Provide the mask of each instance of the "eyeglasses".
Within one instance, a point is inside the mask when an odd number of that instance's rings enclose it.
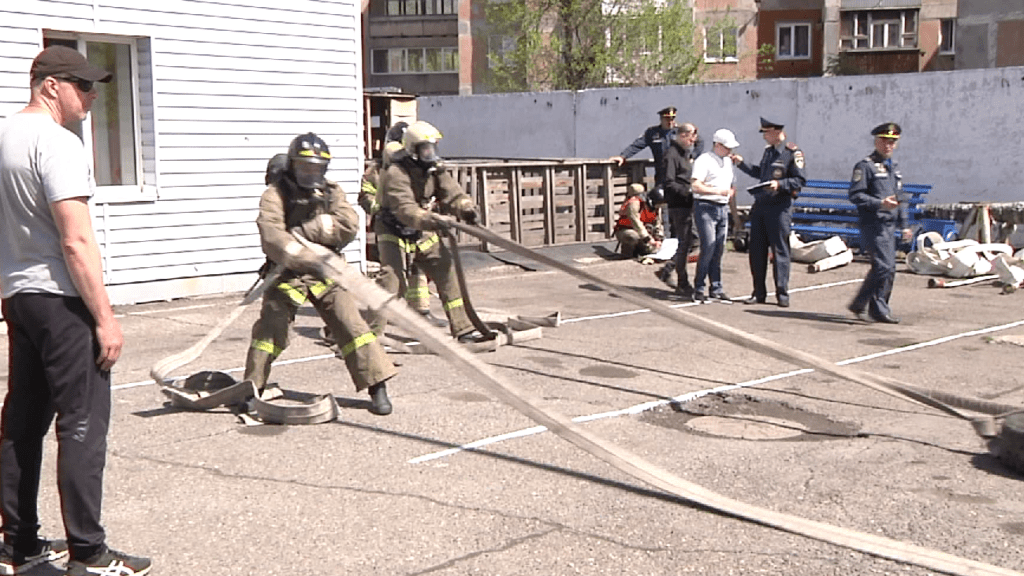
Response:
[[[69,77],[55,76],[56,79],[70,83],[75,84],[78,89],[85,93],[88,93],[92,91],[94,87],[94,82],[74,77]]]

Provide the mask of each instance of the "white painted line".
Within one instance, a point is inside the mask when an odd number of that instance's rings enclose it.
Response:
[[[628,415],[635,415],[670,403],[684,403],[710,394],[749,387],[773,381],[813,372],[813,369],[801,369],[736,384],[726,385],[688,393],[665,400],[651,401],[615,411],[575,417],[572,422],[585,422]],[[1024,325],[1024,320],[952,335],[913,345],[901,347],[837,362],[836,365],[848,365],[866,361],[885,356],[902,353],[938,345],[959,339],[1008,329]],[[537,434],[547,431],[546,427],[540,426],[482,439],[454,448],[428,454],[411,459],[406,463],[417,464],[446,457],[464,451],[500,442],[509,439]]]
[[[204,304],[200,305],[195,305],[172,308],[149,310],[134,312],[130,312],[123,314],[116,314],[114,318],[123,318],[128,316],[145,315],[166,313],[209,308],[225,305],[227,304]]]

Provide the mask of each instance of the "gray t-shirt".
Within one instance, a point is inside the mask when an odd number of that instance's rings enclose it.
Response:
[[[76,135],[58,124],[47,114],[17,113],[0,122],[0,296],[5,298],[19,292],[38,292],[72,296],[79,296],[64,259],[59,234],[49,205],[58,201],[78,197],[91,197],[95,186],[82,143]]]

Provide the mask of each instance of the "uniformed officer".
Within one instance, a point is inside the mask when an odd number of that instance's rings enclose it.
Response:
[[[330,330],[357,390],[368,390],[371,397],[371,412],[384,416],[392,411],[384,383],[398,372],[374,334],[360,314],[354,298],[322,275],[320,258],[297,240],[291,230],[298,230],[307,240],[338,251],[357,236],[359,219],[339,185],[324,178],[331,157],[327,144],[314,133],[296,136],[289,146],[287,170],[265,190],[261,198],[257,222],[263,251],[272,262],[281,264],[287,269],[264,295],[260,315],[252,329],[252,338],[246,361],[244,379],[251,380],[262,392],[268,380],[272,363],[288,346],[290,328],[298,308],[309,299]]]
[[[659,124],[648,128],[633,142],[622,151],[619,155],[608,158],[619,166],[623,164],[625,160],[635,155],[646,148],[650,148],[655,164],[655,186],[661,186],[664,180],[663,157],[676,136],[677,131],[675,119],[677,111],[675,107],[670,106],[658,111],[660,120]]]
[[[390,163],[381,176],[381,188],[378,194],[380,206],[375,222],[377,237],[391,239],[379,244],[381,263],[394,269],[400,281],[406,278],[406,263],[410,261],[425,271],[436,284],[452,335],[461,340],[471,336],[474,328],[466,312],[450,254],[436,232],[448,228],[451,216],[469,224],[476,224],[478,216],[474,203],[440,164],[436,146],[443,135],[434,127],[425,121],[417,121],[409,126],[403,137],[403,149],[392,156]],[[440,213],[430,209],[435,204]]]
[[[654,160],[655,172],[655,187],[663,189],[665,176],[664,156],[677,136],[678,130],[676,124],[677,109],[671,105],[658,111],[660,120],[659,124],[648,128],[618,155],[610,157],[609,160],[615,162],[617,166],[621,167],[625,160],[637,154],[645,148],[650,148]],[[689,157],[692,161],[703,152],[704,146],[703,140],[698,136],[692,146]],[[669,222],[664,225],[674,234]],[[667,210],[664,215],[667,219]]]
[[[854,168],[849,191],[849,199],[858,209],[861,249],[869,254],[871,267],[854,300],[849,304],[848,309],[862,319],[865,312],[876,322],[895,324],[900,321],[891,315],[889,301],[893,287],[896,269],[895,253],[896,249],[895,231],[898,226],[904,241],[910,241],[911,231],[907,226],[906,203],[902,201],[902,176],[892,157],[902,132],[898,124],[890,122],[879,125],[872,130],[875,150],[866,158],[857,163]]]
[[[749,215],[750,231],[748,250],[749,264],[753,281],[753,294],[745,303],[750,304],[765,303],[767,297],[766,282],[769,247],[774,254],[773,275],[775,284],[777,304],[781,307],[788,307],[790,303],[788,284],[791,265],[789,239],[791,228],[791,214],[793,201],[806,183],[805,160],[804,155],[797,145],[787,142],[783,125],[760,117],[760,131],[767,144],[759,165],[755,166],[745,163],[740,155],[732,155],[734,161],[740,170],[759,181],[762,185],[750,191],[755,199]]]

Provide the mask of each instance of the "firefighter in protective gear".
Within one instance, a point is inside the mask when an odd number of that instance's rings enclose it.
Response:
[[[651,191],[645,199],[642,184],[635,183],[628,186],[626,199],[620,208],[619,216],[614,229],[614,235],[619,242],[619,251],[621,255],[630,258],[646,255],[657,251],[665,235],[660,214],[661,207],[664,203],[664,194],[659,187]]]
[[[451,215],[468,224],[477,224],[476,206],[454,180],[439,164],[437,146],[442,134],[429,123],[418,121],[409,126],[403,137],[403,150],[393,155],[381,178],[380,209],[375,220],[381,264],[393,268],[400,282],[399,295],[407,290],[406,273],[408,260],[424,271],[435,281],[452,335],[457,338],[468,337],[473,331],[473,326],[466,313],[450,255],[436,231],[446,229]]]
[[[359,219],[339,185],[325,178],[330,152],[325,142],[312,132],[295,138],[288,149],[288,168],[276,182],[272,182],[262,195],[257,220],[263,250],[270,261],[282,264],[286,269],[264,296],[260,316],[252,328],[252,338],[246,361],[244,378],[253,381],[261,392],[266,386],[272,363],[288,346],[290,327],[300,306],[308,299],[324,321],[338,344],[339,356],[344,360],[357,390],[368,390],[371,397],[371,411],[382,416],[392,411],[384,382],[398,373],[377,338],[361,315],[353,297],[322,275],[320,258],[297,240],[292,231],[296,231],[308,240],[338,251],[357,236]]]
[[[411,259],[411,254],[406,253],[406,264],[405,268],[407,275],[404,285],[398,280],[397,275],[400,271],[395,271],[389,266],[382,266],[380,284],[392,293],[398,292],[414,310],[418,312],[430,323],[439,327],[446,327],[448,322],[434,316],[430,310],[430,295],[427,276]],[[374,217],[379,210],[378,190],[380,186],[381,172],[389,165],[393,155],[404,149],[399,140],[390,140],[385,145],[380,163],[374,163],[364,172],[358,202],[368,216],[371,228],[374,228]],[[383,327],[382,314],[373,326],[375,332],[380,335]],[[378,251],[382,244],[393,240],[386,237],[377,236]],[[399,122],[395,127],[402,127],[401,132],[397,132],[397,138],[402,138],[405,122]],[[387,136],[391,138],[395,130],[394,126]]]

